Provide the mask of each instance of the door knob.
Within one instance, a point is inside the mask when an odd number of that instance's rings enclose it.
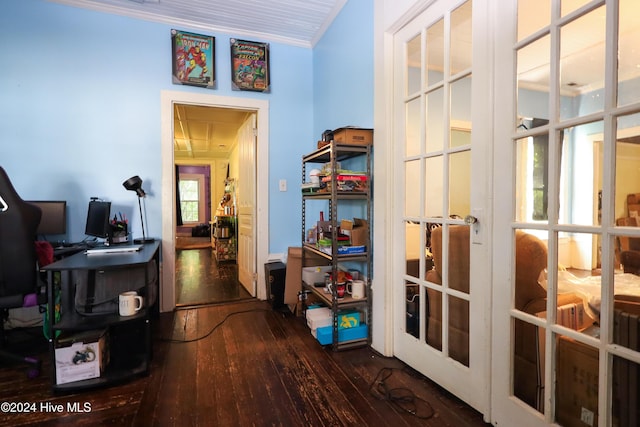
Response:
[[[464,219],[464,223],[467,225],[472,225],[477,223],[478,221],[478,219],[474,216],[471,215],[467,215]]]

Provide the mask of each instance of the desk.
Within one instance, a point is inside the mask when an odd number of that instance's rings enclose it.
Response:
[[[151,322],[152,314],[157,313],[158,305],[156,300],[150,307],[146,302],[158,293],[159,263],[159,241],[143,245],[140,251],[91,255],[81,252],[61,259],[43,268],[48,274],[47,290],[49,313],[54,313],[56,305],[53,272],[61,272],[60,320],[49,326],[50,350],[52,361],[52,379],[54,391],[69,391],[105,385],[137,375],[148,373],[151,355]],[[85,316],[77,314],[75,304],[75,292],[72,282],[72,272],[88,272],[89,280],[95,279],[95,272],[108,272],[116,270],[140,270],[144,277],[144,286],[140,292],[145,299],[145,307],[132,316],[120,317],[117,312],[99,315]],[[109,361],[100,377],[60,384],[56,383],[56,347],[58,340],[57,334],[69,336],[80,332],[105,330],[108,335],[108,355]],[[150,278],[155,279],[150,286]]]
[[[54,260],[58,260],[62,258],[70,256],[83,251],[87,249],[87,245],[81,244],[75,244],[70,246],[54,247]]]

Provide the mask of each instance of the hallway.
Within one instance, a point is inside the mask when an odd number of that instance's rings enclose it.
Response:
[[[178,307],[198,305],[216,304],[253,298],[238,281],[238,267],[236,263],[226,262],[217,263],[215,259],[211,248],[201,248],[197,249],[176,250],[176,302]]]

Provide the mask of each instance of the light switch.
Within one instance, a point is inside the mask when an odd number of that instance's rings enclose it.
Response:
[[[286,179],[281,179],[279,182],[279,190],[282,192],[286,192],[287,190],[287,183]]]

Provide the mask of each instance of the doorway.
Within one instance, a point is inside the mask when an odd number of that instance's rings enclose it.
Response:
[[[162,283],[160,297],[161,311],[172,311],[176,306],[176,242],[175,166],[176,162],[174,148],[174,105],[192,105],[254,112],[257,125],[256,140],[260,142],[255,147],[255,161],[253,167],[256,186],[249,214],[255,219],[250,234],[254,243],[252,263],[249,267],[252,271],[250,277],[252,281],[251,295],[260,299],[266,299],[266,289],[264,285],[264,274],[257,267],[268,260],[268,192],[266,187],[268,180],[268,101],[234,98],[202,94],[167,91],[163,91],[161,96],[162,134],[162,257]]]
[[[239,150],[245,142],[240,140],[245,124],[254,114],[252,110],[175,103],[173,117],[176,206],[176,305],[181,306],[216,304],[252,297],[241,285],[238,276],[238,252],[237,213],[239,184],[250,187],[254,185],[249,180],[239,179],[243,175],[239,167],[255,169],[255,162],[250,159],[240,162]],[[255,137],[249,143],[255,146]]]

